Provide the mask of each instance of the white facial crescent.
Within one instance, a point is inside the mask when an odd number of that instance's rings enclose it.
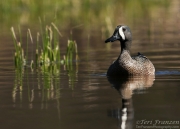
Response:
[[[120,27],[119,29],[119,33],[123,40],[125,40],[125,36],[123,31],[123,27]]]

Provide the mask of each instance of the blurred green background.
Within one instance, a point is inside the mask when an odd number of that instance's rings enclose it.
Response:
[[[23,26],[27,25],[30,26],[35,26],[39,25],[39,17],[43,19],[47,24],[51,22],[56,22],[61,29],[71,28],[75,26],[82,25],[84,29],[94,29],[98,28],[104,31],[109,30],[107,31],[111,31],[114,29],[115,25],[122,24],[122,23],[127,24],[131,26],[141,24],[146,20],[151,21],[156,20],[162,17],[162,15],[168,16],[169,11],[167,10],[175,8],[171,6],[174,1],[166,0],[112,0],[110,1],[98,0],[45,0],[41,1],[33,0],[8,0],[0,2],[0,23],[1,29],[6,29],[12,26],[22,25]],[[161,12],[165,13],[167,14],[162,14]]]

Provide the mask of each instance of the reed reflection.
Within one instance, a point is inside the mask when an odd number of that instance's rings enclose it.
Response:
[[[57,106],[59,111],[60,97],[60,91],[61,85],[60,81],[61,65],[60,63],[55,63],[57,64],[45,65],[43,66],[38,69],[31,71],[33,70],[28,68],[23,67],[19,69],[15,68],[15,74],[14,85],[12,91],[12,95],[13,107],[20,107],[24,105],[22,104],[27,104],[27,100],[29,104],[29,109],[33,109],[34,106],[37,105],[37,102],[41,103],[41,109],[47,109],[48,107],[49,102],[53,100],[57,100]],[[77,81],[78,63],[76,62],[75,66],[72,61],[69,61],[68,64],[64,64],[64,71],[67,71],[68,78],[67,82],[70,88],[73,90],[74,86],[74,82]]]
[[[114,110],[112,110],[108,111],[109,116],[113,117],[118,119],[118,127],[122,129],[129,129],[133,128],[133,124],[134,112],[132,98],[133,93],[142,93],[141,91],[146,89],[152,86],[155,79],[154,76],[139,76],[134,77],[130,76],[132,77],[126,77],[112,78],[108,78],[108,80],[112,85],[119,93],[122,99],[122,107],[118,109]]]

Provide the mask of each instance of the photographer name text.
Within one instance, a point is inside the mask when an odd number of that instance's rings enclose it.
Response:
[[[137,120],[136,123],[138,125],[179,125],[179,121],[175,121],[163,120],[149,120],[143,119],[141,120]]]

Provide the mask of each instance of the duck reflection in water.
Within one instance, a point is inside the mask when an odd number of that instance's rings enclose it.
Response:
[[[133,123],[134,113],[132,99],[133,92],[138,93],[145,90],[146,89],[152,86],[155,79],[154,76],[130,76],[128,77],[112,77],[114,78],[108,77],[108,81],[112,84],[112,87],[116,89],[119,93],[122,99],[122,108],[114,110],[112,110],[108,111],[108,116],[114,117],[118,119],[118,127],[122,129],[133,129]]]

